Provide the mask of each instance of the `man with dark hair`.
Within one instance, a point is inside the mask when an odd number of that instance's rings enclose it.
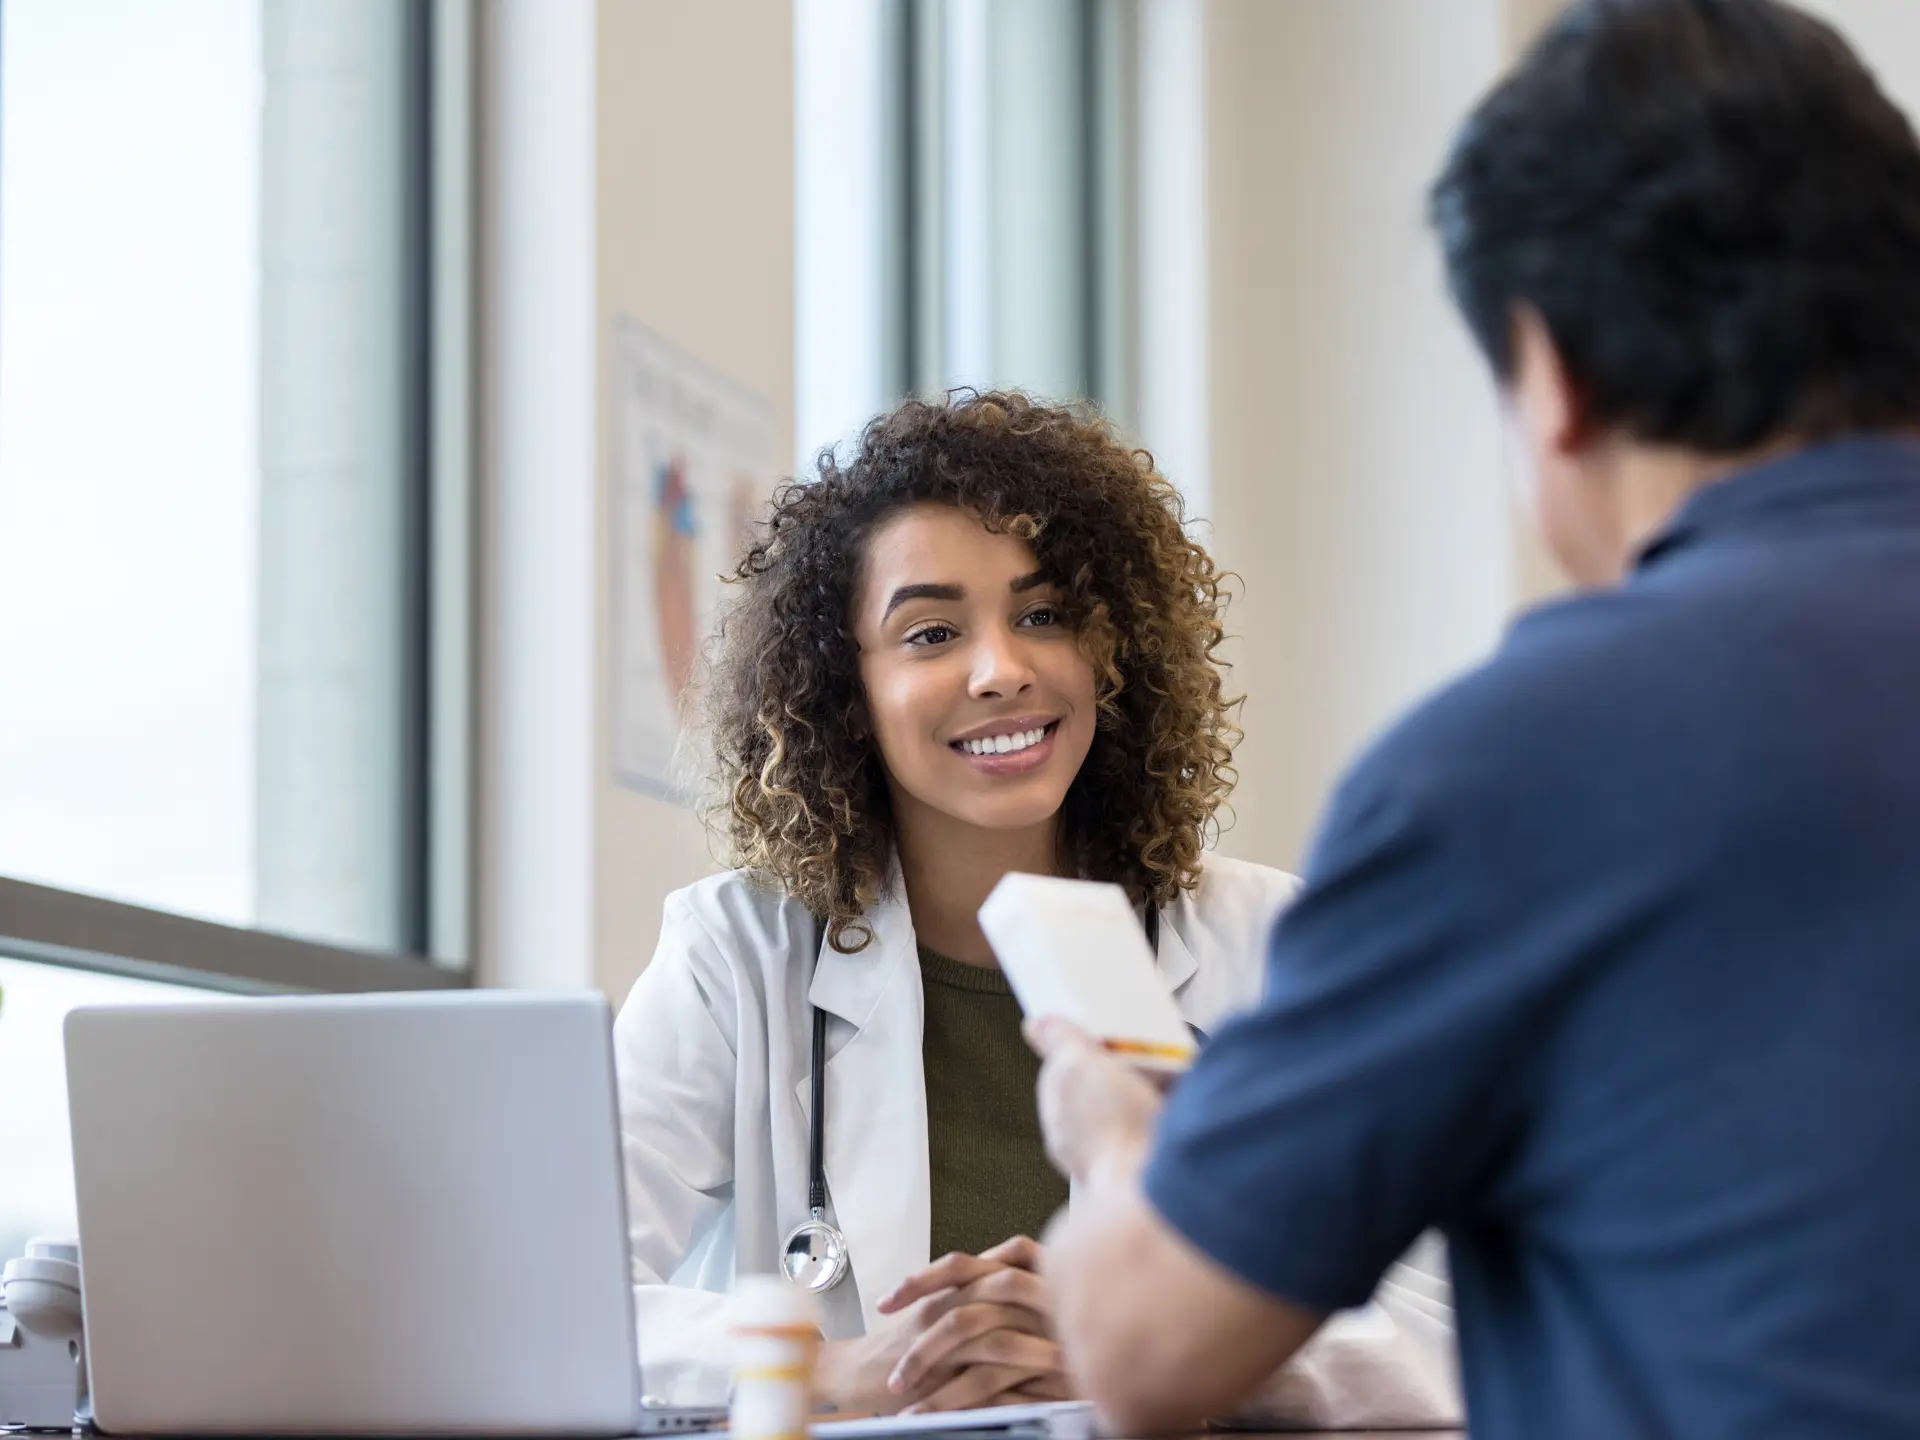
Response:
[[[1336,1310],[1363,1301],[1392,1259],[1428,1226],[1449,1237],[1470,1420],[1477,1435],[1523,1437],[1920,1436],[1920,174],[1914,132],[1834,32],[1772,0],[1588,0],[1571,8],[1466,122],[1432,196],[1453,292],[1496,373],[1515,454],[1548,543],[1585,590],[1519,620],[1494,659],[1399,722],[1346,776],[1322,824],[1300,898],[1273,935],[1265,1002],[1220,1033],[1167,1101],[1072,1031],[1040,1026],[1042,1112],[1056,1157],[1076,1178],[1076,1206],[1049,1249],[1059,1330],[1085,1389],[1128,1431],[1176,1426],[1227,1407]]]

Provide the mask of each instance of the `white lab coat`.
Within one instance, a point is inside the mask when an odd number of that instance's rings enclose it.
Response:
[[[923,991],[914,930],[896,873],[891,895],[868,915],[874,940],[857,955],[812,946],[815,925],[802,905],[729,871],[668,896],[658,950],[617,1017],[614,1034],[642,1378],[645,1391],[671,1403],[717,1403],[727,1394],[726,1296],[736,1273],[775,1272],[785,1234],[808,1216],[809,1060],[813,1007],[827,1012],[825,1165],[831,1217],[847,1237],[852,1274],[822,1298],[827,1338],[856,1337],[876,1322],[878,1300],[930,1261],[930,1180],[923,1061]],[[1268,929],[1299,886],[1293,876],[1268,868],[1210,855],[1198,886],[1162,911],[1156,965],[1185,1017],[1204,1032],[1259,997]]]

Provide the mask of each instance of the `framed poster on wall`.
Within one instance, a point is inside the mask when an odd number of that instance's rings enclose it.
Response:
[[[776,474],[770,404],[763,398],[680,350],[628,315],[615,317],[611,454],[612,504],[612,742],[614,773],[621,784],[664,798],[687,800],[695,768],[680,750],[701,648],[711,632],[723,589],[721,577],[734,569],[766,502]]]

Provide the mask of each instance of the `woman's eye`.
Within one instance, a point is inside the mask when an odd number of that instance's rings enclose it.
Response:
[[[1035,627],[1050,627],[1058,625],[1062,622],[1057,608],[1050,606],[1039,606],[1022,617],[1021,623]]]
[[[953,637],[951,627],[940,625],[930,625],[909,635],[906,642],[910,645],[932,646],[942,644]]]

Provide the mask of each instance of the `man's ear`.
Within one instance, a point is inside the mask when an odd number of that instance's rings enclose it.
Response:
[[[1578,453],[1592,441],[1592,424],[1581,388],[1569,371],[1541,313],[1523,301],[1515,305],[1510,323],[1511,393],[1516,410],[1540,453],[1565,457]]]

